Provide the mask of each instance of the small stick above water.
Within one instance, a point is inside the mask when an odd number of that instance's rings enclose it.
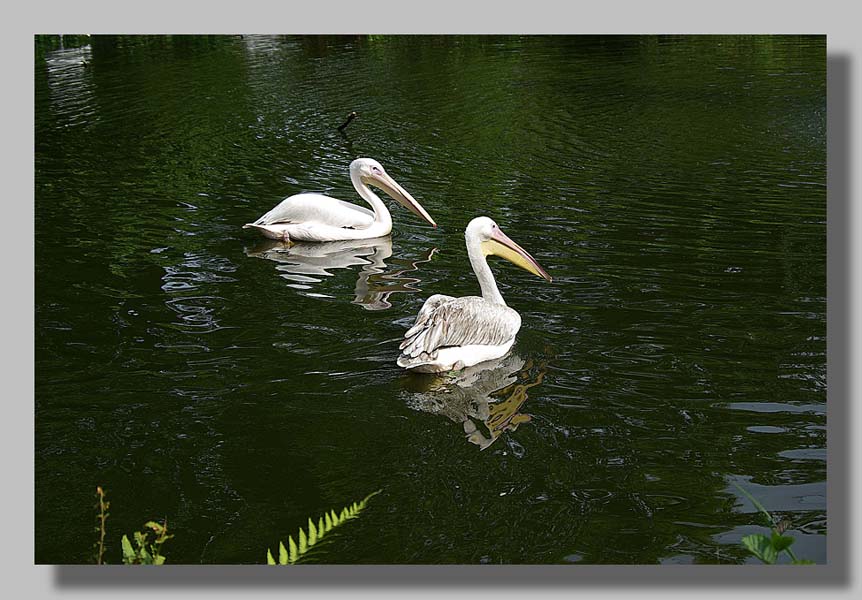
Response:
[[[356,118],[359,116],[354,110],[348,114],[345,122],[337,128],[342,133],[348,125]]]

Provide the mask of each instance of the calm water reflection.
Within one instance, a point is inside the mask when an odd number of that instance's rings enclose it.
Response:
[[[420,265],[430,261],[437,249],[429,249],[426,257],[415,261],[401,261],[394,259],[389,262],[399,266],[388,271],[386,261],[392,257],[392,241],[390,236],[380,238],[320,243],[308,243],[288,244],[273,240],[263,240],[251,248],[246,248],[246,255],[271,260],[277,263],[276,269],[283,278],[291,282],[288,286],[301,291],[312,297],[334,297],[322,291],[316,291],[315,285],[332,276],[330,271],[361,265],[354,290],[355,296],[353,302],[368,310],[382,310],[392,307],[388,297],[395,293],[413,293],[421,291],[418,286],[421,280],[417,276]]]
[[[96,485],[106,486],[111,502],[108,560],[119,563],[119,536],[166,516],[177,534],[164,548],[170,563],[255,563],[309,517],[382,489],[362,515],[316,550],[316,562],[739,563],[749,560],[738,540],[762,526],[732,483],[742,483],[790,525],[798,556],[825,561],[826,419],[826,70],[824,37],[437,37],[95,36],[76,49],[37,45],[35,71],[36,561],[87,562],[91,554]],[[395,365],[398,343],[428,294],[473,295],[479,290],[464,251],[463,229],[479,213],[492,217],[554,276],[550,285],[500,260],[492,264],[506,302],[522,314],[523,327],[510,357],[468,381],[445,381],[422,391]],[[369,245],[265,247],[241,225],[291,194],[310,191],[355,198],[344,168],[358,155],[379,159],[436,219],[435,230],[400,209],[391,237]],[[361,114],[342,136],[336,129],[350,110]]]
[[[409,394],[406,399],[407,405],[414,409],[444,416],[462,425],[468,441],[476,445],[482,450],[487,449],[504,431],[515,431],[520,423],[530,422],[530,416],[520,412],[528,397],[527,390],[541,383],[546,371],[545,364],[536,369],[515,353],[511,353],[504,357],[483,363],[452,373],[437,375],[408,374],[408,389],[417,387],[417,393]]]

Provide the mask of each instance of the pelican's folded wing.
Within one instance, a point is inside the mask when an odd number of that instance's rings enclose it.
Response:
[[[466,297],[453,299],[446,296],[433,296],[426,301],[413,327],[406,332],[404,340],[401,344],[402,358],[435,358],[438,350],[448,347],[459,347],[471,345],[502,345],[511,341],[520,329],[521,319],[517,312],[504,305],[492,304],[479,297]]]
[[[250,225],[271,225],[279,223],[321,223],[335,227],[361,229],[370,226],[374,219],[374,213],[366,208],[319,194],[306,193],[288,197]]]

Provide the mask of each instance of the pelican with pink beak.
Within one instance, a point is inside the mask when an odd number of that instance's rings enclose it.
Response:
[[[483,216],[475,218],[467,225],[465,236],[469,259],[480,285],[482,296],[453,297],[439,294],[429,297],[420,310],[414,325],[406,332],[397,364],[412,371],[430,373],[457,370],[503,356],[510,350],[521,325],[521,318],[517,311],[507,306],[498,289],[486,257],[490,255],[499,256],[548,281],[553,280],[530,254],[507,236],[492,219]]]
[[[359,195],[371,206],[372,210],[316,193],[306,193],[290,196],[252,223],[245,224],[243,228],[254,228],[266,237],[287,242],[293,241],[322,242],[376,238],[388,235],[392,228],[391,215],[383,202],[368,186],[374,185],[435,228],[436,223],[419,203],[385,171],[378,161],[368,158],[358,158],[351,163],[349,168],[351,180]]]

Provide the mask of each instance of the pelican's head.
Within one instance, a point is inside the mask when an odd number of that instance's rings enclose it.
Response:
[[[530,254],[507,236],[492,219],[483,216],[474,218],[467,226],[465,233],[468,245],[477,243],[485,256],[496,255],[501,257],[524,269],[549,281],[553,280]]]
[[[358,158],[351,163],[350,167],[351,175],[357,175],[364,184],[376,186],[402,205],[434,227],[436,227],[436,223],[419,203],[409,193],[387,174],[378,161],[368,158]]]

